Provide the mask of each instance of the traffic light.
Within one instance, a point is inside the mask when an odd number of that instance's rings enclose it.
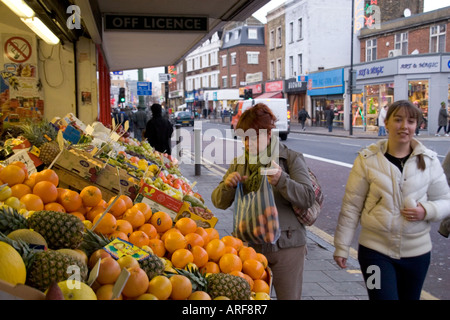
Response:
[[[121,103],[125,102],[125,88],[121,87],[119,90],[119,102]]]
[[[252,99],[253,97],[252,93],[252,89],[245,89],[244,92],[244,99]]]

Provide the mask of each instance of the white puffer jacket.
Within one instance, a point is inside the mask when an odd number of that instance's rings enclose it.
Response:
[[[418,141],[413,138],[412,145],[413,151],[403,167],[403,173],[384,156],[387,148],[387,140],[381,140],[361,151],[355,161],[349,176],[334,238],[335,250],[334,256],[348,257],[349,249],[359,221],[361,221],[360,244],[396,259],[417,256],[431,251],[430,222],[437,222],[450,214],[450,189],[448,185],[441,165],[436,153],[428,149]],[[426,209],[426,215],[424,221],[409,222],[400,214],[401,208],[415,206],[419,203]],[[417,168],[417,157],[421,153],[424,157],[426,168],[423,172]]]

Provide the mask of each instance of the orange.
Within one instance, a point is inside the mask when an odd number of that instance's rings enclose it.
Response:
[[[193,233],[195,232],[197,228],[197,224],[196,223],[193,219],[185,217],[184,217],[175,222],[175,227],[180,230],[183,235],[185,235],[189,233]]]
[[[204,241],[202,237],[199,234],[195,233],[189,233],[185,235],[185,238],[187,242],[187,248],[190,249],[195,246],[199,246],[203,247],[204,245]]]
[[[264,268],[263,264],[259,261],[255,259],[248,259],[243,262],[242,269],[244,273],[250,276],[253,280],[260,279],[264,272]]]
[[[254,282],[252,290],[254,292],[264,292],[268,294],[270,293],[270,288],[266,281],[259,279],[255,279]]]
[[[170,232],[164,240],[164,244],[167,251],[171,253],[172,253],[178,249],[183,249],[187,246],[187,242],[185,238],[181,233],[175,232]]]
[[[222,237],[222,239],[221,239],[225,244],[226,246],[230,246],[238,250],[240,249],[242,245],[242,241],[239,239],[229,235]]]
[[[115,231],[125,233],[128,237],[133,231],[133,227],[129,221],[121,219],[118,219],[116,222],[116,226]]]
[[[110,256],[108,257],[102,258],[100,265],[98,276],[96,281],[102,285],[107,284],[112,284],[116,281],[120,274],[121,270],[119,263],[113,258]]]
[[[137,203],[133,205],[135,207],[144,214],[146,220],[145,221],[146,223],[150,219],[152,215],[152,211],[150,206],[146,203],[140,202],[142,203]]]
[[[113,205],[108,211],[116,217],[121,217],[125,212],[127,210],[126,205],[124,200],[119,198],[120,199],[117,199]],[[113,197],[108,201],[107,206],[109,206],[116,197]]]
[[[241,260],[237,255],[230,253],[226,253],[221,257],[219,261],[219,265],[221,272],[225,273],[229,273],[233,271],[241,271],[242,269],[242,265],[243,265]]]
[[[159,300],[166,300],[169,298],[172,291],[172,284],[170,280],[166,277],[162,275],[157,275],[150,280],[148,287],[147,292],[152,294],[156,296]]]
[[[77,211],[82,205],[82,201],[81,197],[78,192],[71,190],[67,189],[61,196],[60,204],[65,208],[67,212]]]
[[[20,202],[22,202],[25,206],[28,211],[39,211],[44,209],[44,204],[42,200],[39,196],[32,194],[27,194],[20,198]]]
[[[126,210],[122,217],[123,220],[127,220],[128,221],[132,224],[133,228],[134,231],[145,223],[145,217],[143,213],[135,208],[131,208]]]
[[[203,227],[197,227],[196,231],[194,232],[200,235],[200,237],[201,235],[204,241],[204,245],[206,245],[209,241],[209,235],[205,230]]]
[[[144,246],[148,245],[150,239],[146,233],[142,231],[135,231],[133,232],[132,232],[128,238],[129,238],[129,242],[130,242],[135,245],[142,248]]]
[[[119,198],[123,200],[127,209],[129,209],[133,206],[133,202],[131,198],[129,196],[125,195],[120,195]]]
[[[10,195],[19,199],[24,195],[32,193],[32,190],[28,185],[21,183],[17,184],[16,184],[11,187],[12,194]]]
[[[121,269],[126,268],[126,269],[134,267],[139,267],[139,262],[134,258],[130,255],[125,255],[121,257],[117,260],[117,261],[121,267]]]
[[[101,191],[98,187],[90,185],[92,186],[87,186],[82,189],[80,193],[83,205],[86,207],[94,207],[98,205],[102,199],[102,193]]]
[[[203,291],[196,291],[192,293],[191,294],[188,298],[188,300],[212,300],[210,295],[207,292]]]
[[[209,241],[213,240],[214,239],[219,239],[220,237],[218,231],[214,228],[207,228],[204,230],[208,233],[209,237]]]
[[[86,220],[83,214],[79,212],[70,212],[69,214],[73,215],[77,217],[82,221]]]
[[[265,270],[268,266],[268,261],[265,255],[261,254],[262,253],[257,253],[256,258],[256,260],[260,261],[263,265]]]
[[[96,290],[95,292],[98,300],[111,300],[113,292],[113,289],[114,285],[112,284],[105,284],[107,285],[103,285]],[[122,294],[120,294],[118,298],[114,299],[115,300],[123,300]]]
[[[200,268],[201,273],[220,273],[220,268],[218,264],[212,261],[208,261],[202,268]]]
[[[92,208],[85,215],[87,219],[92,222],[97,215],[103,213],[105,210],[105,208],[97,206]]]
[[[149,284],[149,280],[147,274],[139,267],[135,267],[126,269],[131,273],[123,289],[122,294],[129,298],[134,298],[144,294],[147,290]]]
[[[60,204],[56,202],[51,202],[44,205],[44,210],[60,212],[66,212],[65,208]]]
[[[103,259],[107,257],[111,257],[108,252],[107,252],[103,249],[98,249],[91,254],[88,261],[88,265],[89,269],[92,269],[95,265],[99,259],[99,258]]]
[[[52,169],[44,169],[36,174],[35,179],[36,183],[42,181],[48,181],[52,182],[55,186],[58,186],[59,182],[59,178],[56,172]]]
[[[244,261],[248,259],[255,259],[257,258],[257,254],[254,248],[250,247],[243,247],[239,250],[238,254],[242,261]]]
[[[25,180],[28,179],[28,169],[26,164],[20,161],[15,161],[9,164],[14,165],[15,165],[19,167],[24,171],[25,175]]]
[[[210,241],[209,241],[205,248],[208,254],[210,260],[215,261],[213,262],[218,262],[221,257],[225,254],[225,244],[219,239],[214,239]]]
[[[171,257],[171,261],[174,267],[182,269],[183,268],[189,263],[193,263],[194,259],[192,252],[187,249],[178,249],[173,252],[173,253]]]
[[[164,241],[165,241],[165,240],[170,233],[175,232],[179,234],[181,234],[181,233],[178,229],[174,228],[170,228],[170,229],[163,233],[160,237],[161,240]]]
[[[190,280],[186,277],[182,275],[174,275],[169,278],[172,285],[172,291],[169,297],[173,300],[184,300],[188,298],[192,292],[192,284]]]
[[[10,164],[1,170],[0,175],[0,180],[7,184],[11,187],[15,185],[16,184],[20,184],[24,182],[26,178],[26,175],[24,170],[20,167],[15,165]]]
[[[193,255],[194,259],[193,263],[199,268],[203,267],[208,261],[209,259],[208,254],[204,248],[200,246],[194,246],[190,249]]]
[[[229,246],[226,246],[225,249],[225,253],[231,253],[237,255],[238,255],[238,251],[233,247]]]
[[[269,281],[268,272],[265,270],[267,269],[265,269],[262,276],[261,275],[260,279],[265,281],[267,282]]]
[[[153,239],[157,237],[157,233],[156,229],[153,225],[149,223],[146,223],[141,226],[140,226],[138,230],[145,232],[149,237],[149,239]]]
[[[123,232],[119,231],[115,231],[113,232],[109,235],[109,237],[110,239],[115,238],[122,239],[122,240],[130,242],[128,236]]]
[[[50,203],[51,202],[55,202],[57,199],[58,193],[57,188],[52,182],[48,181],[39,181],[41,182],[37,182],[33,188],[33,192],[31,193],[38,195],[42,200],[44,204]]]
[[[159,257],[164,257],[166,251],[163,240],[157,239],[150,239],[148,245],[151,248],[155,255],[156,255]]]
[[[244,274],[243,272],[239,271],[231,271],[230,274],[233,275],[238,276],[245,279]]]
[[[95,232],[100,233],[106,235],[110,234],[115,231],[116,223],[116,219],[112,214],[108,213],[105,214],[105,215],[99,223],[94,230]],[[93,224],[95,225],[100,218],[101,218],[102,214],[98,214],[94,219]]]
[[[244,273],[243,276],[244,274],[244,279],[247,279],[245,280],[249,283],[250,287],[251,292],[252,291],[254,283],[254,281],[249,275]]]
[[[150,223],[155,227],[158,232],[159,233],[163,233],[172,227],[173,223],[172,219],[168,213],[162,211],[158,211],[153,214],[150,219]]]
[[[23,183],[28,186],[32,189],[34,186],[36,182],[35,179],[35,177],[30,177],[32,176],[28,177],[28,179],[26,179]]]

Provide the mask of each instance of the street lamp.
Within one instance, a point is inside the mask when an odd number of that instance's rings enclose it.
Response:
[[[353,135],[353,131],[352,120],[353,117],[352,112],[352,100],[353,90],[354,82],[353,84],[354,79],[353,72],[354,74],[353,67],[353,44],[354,22],[354,0],[352,0],[351,27],[351,51],[350,58],[351,56],[349,75],[349,88],[348,93],[350,98],[349,115],[349,135]]]

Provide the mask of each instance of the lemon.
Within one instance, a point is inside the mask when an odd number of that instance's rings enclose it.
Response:
[[[271,300],[270,297],[270,295],[264,292],[256,292],[254,295],[254,300]]]
[[[25,265],[19,253],[10,245],[4,242],[0,242],[0,279],[10,283],[14,285],[19,284],[24,284],[26,279],[26,270]]]
[[[21,203],[19,199],[17,197],[11,196],[4,202],[4,204],[17,210],[20,210],[21,208]]]
[[[224,296],[217,296],[217,297],[212,300],[230,300],[228,297]]]
[[[135,300],[160,300],[154,295],[149,293],[145,293],[141,295]]]
[[[8,186],[4,186],[0,191],[0,201],[5,201],[7,199],[12,196],[12,191],[10,187]]]
[[[58,287],[59,286],[64,296],[65,300],[97,300],[97,296],[91,287],[84,283],[76,280],[66,280],[58,283]]]
[[[83,221],[82,221],[85,226],[85,229],[89,229],[90,230],[92,228],[93,224],[90,220],[85,220]]]

